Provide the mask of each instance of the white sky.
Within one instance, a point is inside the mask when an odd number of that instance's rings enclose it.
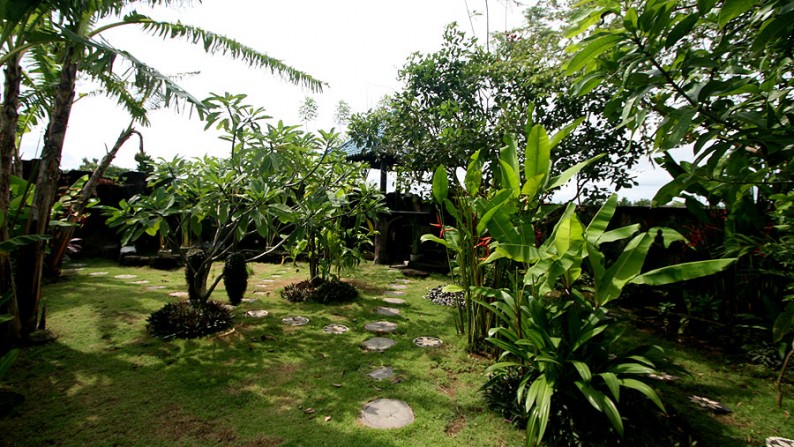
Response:
[[[102,34],[110,43],[129,52],[166,75],[200,71],[179,83],[195,96],[203,99],[210,93],[247,93],[249,104],[264,107],[271,116],[288,124],[300,124],[297,111],[305,96],[313,96],[319,104],[319,117],[312,127],[326,129],[334,127],[333,116],[339,100],[347,101],[354,113],[367,111],[383,96],[398,90],[397,73],[412,52],[430,53],[440,49],[444,27],[456,21],[460,28],[484,41],[486,35],[485,0],[205,0],[199,5],[140,11],[158,20],[179,21],[225,35],[278,59],[329,84],[321,95],[302,89],[261,70],[255,70],[220,55],[208,56],[199,45],[150,37],[131,25]],[[77,102],[73,109],[63,154],[62,170],[77,168],[83,157],[101,158],[129,122],[127,115],[112,102],[101,97],[88,97]],[[227,142],[219,141],[215,132],[203,130],[203,125],[197,118],[171,110],[150,112],[151,127],[138,129],[143,133],[145,149],[150,155],[169,159],[178,154],[191,158],[207,154],[223,156],[228,152]],[[501,31],[521,25],[523,7],[501,0],[490,0],[491,31]],[[663,170],[645,164],[640,169],[641,186],[619,194],[634,199],[652,196],[668,177]],[[39,130],[27,135],[23,141],[22,150],[25,159],[37,155],[43,132]],[[137,142],[131,140],[120,152],[113,164],[133,169]],[[83,92],[90,91],[90,86],[82,84],[77,88]]]

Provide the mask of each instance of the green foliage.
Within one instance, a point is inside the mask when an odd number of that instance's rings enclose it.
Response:
[[[358,292],[355,287],[347,283],[337,279],[327,280],[317,278],[313,280],[307,280],[285,286],[281,292],[281,296],[288,301],[294,303],[313,302],[323,304],[333,304],[346,303],[355,300],[358,296]]]
[[[194,304],[200,305],[207,300],[204,294],[204,289],[208,272],[207,261],[208,254],[205,250],[195,248],[188,251],[186,255],[185,278],[190,302]]]
[[[228,297],[231,304],[236,306],[241,303],[248,284],[248,271],[245,256],[240,252],[233,252],[228,255],[224,263],[223,276],[224,286]]]
[[[147,329],[152,335],[164,339],[178,338],[187,339],[200,337],[219,332],[231,328],[233,323],[232,317],[229,311],[213,300],[202,304],[195,304],[188,302],[169,303],[159,310],[151,314],[147,319]]]
[[[576,189],[580,197],[596,199],[605,195],[594,181],[607,181],[617,189],[634,185],[629,168],[637,161],[643,146],[641,139],[632,144],[624,129],[617,129],[618,122],[604,119],[599,113],[610,95],[609,90],[601,89],[585,97],[577,97],[572,90],[572,80],[563,76],[556,64],[561,56],[561,33],[556,28],[559,17],[546,17],[539,7],[530,11],[528,28],[497,36],[494,51],[488,51],[453,25],[446,29],[442,49],[432,54],[413,54],[399,74],[406,86],[383,105],[365,115],[353,117],[350,128],[351,138],[368,151],[397,156],[402,168],[411,179],[419,179],[442,163],[450,174],[456,168],[465,168],[472,153],[479,152],[482,162],[498,163],[498,151],[504,134],[517,134],[519,146],[524,144],[524,126],[528,119],[527,109],[534,103],[534,121],[548,128],[559,128],[579,117],[585,117],[572,135],[562,143],[554,153],[555,165],[552,176],[602,153],[608,156],[582,170],[576,176]],[[486,170],[486,184],[499,172]]]

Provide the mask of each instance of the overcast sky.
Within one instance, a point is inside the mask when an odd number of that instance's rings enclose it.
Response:
[[[129,52],[167,75],[199,72],[179,82],[195,97],[204,98],[210,93],[246,93],[250,104],[264,107],[271,116],[288,124],[299,124],[298,109],[305,96],[313,96],[319,104],[319,116],[313,127],[328,129],[335,126],[333,119],[336,103],[345,100],[355,113],[368,111],[382,97],[398,90],[397,73],[412,52],[430,53],[440,49],[444,27],[456,21],[461,29],[483,41],[486,37],[485,0],[205,0],[192,6],[139,11],[159,20],[179,21],[231,37],[326,82],[328,86],[320,95],[292,85],[265,71],[252,69],[222,56],[207,56],[200,46],[146,36],[136,27],[122,27],[103,34],[110,43]],[[93,96],[79,100],[74,106],[63,154],[62,166],[64,170],[76,168],[84,157],[101,158],[130,120],[112,101]],[[150,113],[151,127],[139,128],[144,137],[145,150],[152,156],[170,158],[177,154],[188,157],[228,154],[229,148],[213,131],[205,132],[197,116],[168,109]],[[523,7],[507,0],[490,0],[490,31],[501,31],[521,25]],[[620,193],[633,199],[652,196],[666,180],[665,172],[646,165],[641,168],[642,187]],[[24,138],[22,149],[25,159],[38,154],[42,133],[40,129]],[[138,144],[134,142],[122,149],[114,164],[131,169],[136,165],[133,159]],[[91,91],[91,86],[81,82],[78,88],[81,92]]]

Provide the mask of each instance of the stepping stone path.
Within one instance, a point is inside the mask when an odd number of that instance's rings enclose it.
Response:
[[[363,424],[372,428],[385,429],[401,428],[410,424],[414,421],[414,415],[412,410],[404,401],[389,399],[377,399],[366,404],[362,410],[360,419]]]
[[[377,307],[375,310],[376,313],[380,315],[386,316],[393,317],[399,316],[401,313],[400,309],[393,308],[389,307]]]
[[[389,284],[388,287],[393,290],[402,290],[407,289],[407,285],[403,284]]]
[[[364,327],[367,331],[379,334],[391,333],[395,331],[398,327],[396,323],[385,321],[379,321],[367,323]]]
[[[236,308],[235,306],[228,304],[220,304],[220,307],[230,312],[235,310]]]
[[[257,291],[252,292],[255,294],[253,295],[265,295],[263,296],[269,295],[270,292],[257,290]]]
[[[398,282],[404,284],[409,284],[413,282],[409,279],[405,278],[397,278],[393,280],[396,282]]]
[[[443,342],[439,339],[434,337],[422,336],[423,337],[418,337],[413,340],[413,342],[416,346],[424,348],[429,348],[441,346]]]
[[[247,317],[256,318],[263,318],[268,316],[269,312],[265,310],[253,310],[245,312],[245,316]]]
[[[244,298],[240,301],[246,303],[253,303],[258,301],[257,299],[251,298]]]
[[[381,367],[366,375],[377,381],[388,379],[394,376],[394,371],[392,367]]]
[[[269,279],[264,279],[259,282],[264,283],[266,283],[262,285],[267,285],[267,284],[275,282],[275,280]]]
[[[388,304],[397,305],[401,305],[406,304],[406,301],[402,299],[398,298],[392,298],[386,297],[388,298],[383,298],[383,301]]]
[[[306,317],[300,316],[289,316],[291,317],[286,317],[282,319],[282,323],[293,326],[301,326],[306,325],[309,321],[310,320]]]
[[[150,291],[159,290],[167,288],[167,286],[161,285],[155,285],[153,286],[148,286],[144,287],[144,290]]]
[[[137,277],[137,275],[127,274],[123,274],[119,275],[115,275],[114,278],[119,279],[133,279]]]
[[[396,296],[404,296],[406,292],[402,291],[392,290],[388,290],[384,293],[387,295]]]
[[[188,292],[180,291],[176,291],[178,292],[172,292],[168,294],[169,296],[177,298],[185,298],[189,297],[189,296]]]
[[[96,272],[92,272],[88,274],[91,276],[103,276],[108,274],[110,272],[102,271],[98,271]]]
[[[361,348],[367,351],[373,351],[382,352],[390,348],[397,343],[393,340],[388,338],[380,337],[374,337],[365,341],[361,344]]]
[[[148,280],[138,280],[136,281],[129,282],[132,284],[139,284],[137,285],[143,284],[147,284],[151,282]]]
[[[342,334],[348,332],[349,328],[343,325],[335,323],[333,323],[323,327],[323,332],[330,334]]]
[[[726,407],[721,403],[715,400],[706,397],[696,396],[694,395],[689,397],[689,400],[696,405],[704,409],[710,410],[716,414],[727,414],[733,411]]]
[[[273,278],[280,278],[283,276],[279,274],[274,274],[270,276]]]

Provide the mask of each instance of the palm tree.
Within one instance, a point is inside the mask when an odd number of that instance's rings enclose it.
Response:
[[[252,67],[280,75],[291,83],[301,85],[313,91],[322,91],[323,83],[307,74],[227,37],[184,24],[158,21],[134,11],[124,14],[128,6],[138,3],[168,7],[172,0],[150,0],[142,2],[131,0],[29,0],[25,2],[14,2],[0,12],[3,26],[0,44],[0,61],[6,72],[2,118],[0,122],[0,176],[0,213],[7,213],[7,191],[3,189],[10,174],[11,160],[16,151],[20,86],[26,76],[22,67],[35,66],[53,89],[32,97],[31,108],[43,102],[49,122],[46,129],[38,172],[35,178],[35,193],[26,228],[26,234],[42,235],[47,233],[50,214],[60,173],[60,161],[72,105],[75,99],[75,82],[80,71],[101,84],[105,93],[113,97],[140,123],[147,123],[147,107],[135,97],[158,97],[164,106],[172,105],[196,107],[201,117],[205,106],[171,79],[123,49],[116,48],[100,38],[104,31],[123,26],[139,26],[144,32],[167,39],[180,39],[201,45],[209,53],[219,53],[245,62]],[[44,254],[43,243],[39,241],[23,247],[18,255],[15,275],[19,322],[23,336],[35,330],[39,317],[40,291]],[[132,94],[127,86],[130,81],[140,95]],[[120,62],[128,68],[121,76],[118,69]],[[34,92],[42,89],[33,85]]]

